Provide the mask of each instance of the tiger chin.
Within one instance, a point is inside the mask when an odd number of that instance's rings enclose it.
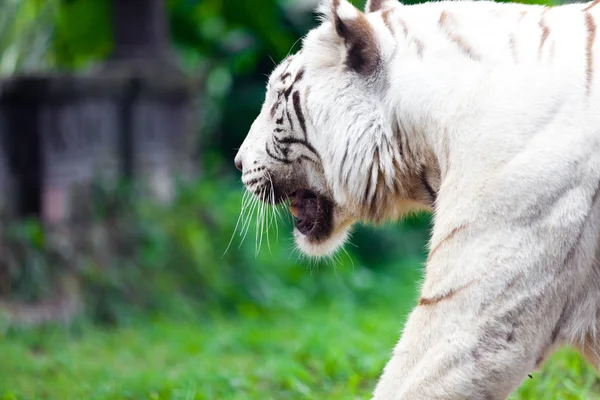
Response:
[[[353,224],[360,221],[374,223],[397,219],[414,209],[433,210],[434,222],[420,297],[374,391],[374,399],[504,399],[557,348],[566,344],[576,347],[597,368],[600,364],[600,125],[600,0],[551,8],[518,4],[505,4],[482,1],[438,2],[406,7],[392,0],[368,0],[364,14],[345,0],[329,0],[321,5],[322,24],[308,33],[299,52],[285,59],[269,77],[265,101],[234,161],[249,192],[271,205],[287,202],[295,218],[294,241],[304,253],[315,256],[330,255],[344,243]]]

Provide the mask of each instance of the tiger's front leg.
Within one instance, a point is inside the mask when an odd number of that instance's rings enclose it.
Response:
[[[454,289],[436,294],[426,293],[408,319],[403,335],[386,367],[374,394],[375,400],[410,399],[504,399],[539,365],[558,341],[556,327],[565,305],[560,299],[567,297],[568,285],[561,287],[555,278],[533,280],[524,273],[512,278],[508,278],[499,284],[498,276],[484,280],[476,279]]]

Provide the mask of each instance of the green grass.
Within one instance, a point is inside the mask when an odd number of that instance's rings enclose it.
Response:
[[[398,321],[376,310],[323,306],[294,314],[265,317],[256,316],[239,319],[215,319],[194,323],[156,322],[110,331],[91,331],[80,337],[69,336],[62,333],[27,334],[4,341],[0,346],[3,361],[0,365],[0,393],[13,393],[16,398],[35,398],[164,399],[264,399],[266,394],[278,398],[323,398],[327,395],[336,398],[366,398],[398,334]],[[398,309],[399,317],[407,312]]]
[[[341,303],[319,304],[297,311],[276,315],[251,315],[235,318],[211,318],[195,322],[182,322],[161,320],[140,322],[129,327],[110,330],[49,328],[39,331],[11,331],[0,341],[0,399],[266,399],[367,399],[399,334],[401,321],[410,308],[409,302],[399,299],[397,304],[377,305],[368,309]],[[514,399],[593,399],[600,391],[599,381],[594,371],[572,351],[561,351],[552,358],[542,371],[533,374],[533,379],[526,380]]]

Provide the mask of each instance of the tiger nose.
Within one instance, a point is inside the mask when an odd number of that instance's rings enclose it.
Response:
[[[243,172],[243,165],[242,160],[239,154],[238,154],[235,159],[235,165],[237,169],[241,172]]]

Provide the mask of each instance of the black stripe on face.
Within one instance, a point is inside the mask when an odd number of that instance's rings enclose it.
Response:
[[[302,155],[297,158],[300,160],[304,160],[314,164],[318,166],[319,164],[318,162],[305,155]]]
[[[290,127],[293,131],[294,128],[294,125],[292,119],[288,110],[286,110],[286,116],[288,121],[290,125]]]
[[[268,145],[265,146],[266,153],[267,153],[269,157],[273,158],[273,159],[282,163],[288,165],[292,163],[292,161],[288,159],[281,158],[273,154],[269,149]]]
[[[305,140],[286,137],[281,139],[274,137],[276,142],[283,144],[291,145],[296,144],[303,146],[309,150],[311,152],[320,160],[321,158],[319,154],[313,146]]]
[[[290,150],[288,147],[280,145],[276,142],[272,144],[274,145],[273,146],[284,158],[289,159],[289,156]]]
[[[257,179],[253,179],[245,184],[247,185],[245,186],[250,187],[258,183],[263,179],[261,178],[255,178]]]
[[[301,69],[297,74],[294,80],[288,88],[283,91],[283,94],[287,102],[288,98],[289,100],[289,95],[291,94],[294,89],[294,85],[300,81],[301,81],[304,75],[304,69]]]
[[[305,118],[302,111],[300,101],[300,94],[297,90],[296,92],[294,92],[292,96],[293,100],[293,104],[295,112],[302,130],[305,138],[306,140],[307,136],[306,125]]]
[[[305,71],[303,68],[299,70],[294,80],[294,84],[298,82],[303,79]]]

